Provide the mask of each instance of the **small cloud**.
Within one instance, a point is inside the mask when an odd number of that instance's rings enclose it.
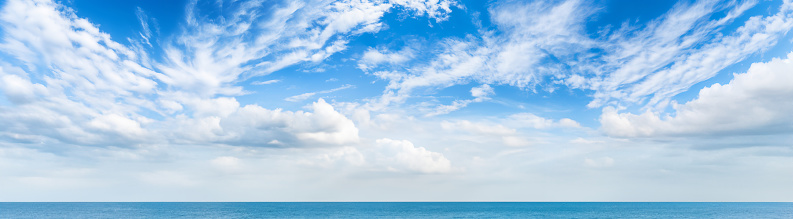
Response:
[[[367,71],[378,66],[382,64],[398,65],[409,61],[414,58],[414,51],[411,47],[406,47],[399,51],[393,52],[386,49],[379,50],[370,48],[363,55],[361,59],[358,64],[358,68]]]
[[[480,85],[482,86],[472,88],[471,91],[472,96],[478,99],[481,98],[490,98],[488,97],[495,94],[494,89],[487,84]]]
[[[282,81],[281,80],[273,79],[275,80],[259,81],[255,81],[250,84],[252,85],[265,85],[277,83]]]
[[[305,93],[297,95],[292,96],[285,98],[286,101],[293,102],[297,102],[305,100],[317,94],[316,92],[308,92],[310,93]]]
[[[456,100],[450,105],[439,105],[429,113],[425,114],[425,117],[428,117],[440,115],[447,114],[465,107],[472,103],[476,103],[485,101],[490,99],[489,95],[490,96],[495,94],[493,88],[486,84],[480,85],[482,86],[472,88],[471,91],[472,96],[476,98],[472,99],[466,100]]]
[[[355,86],[348,84],[346,84],[342,86],[337,88],[321,91],[315,92],[311,92],[297,95],[285,98],[286,101],[295,102],[297,102],[305,100],[317,94],[324,94],[333,92],[350,88],[352,88]]]
[[[562,118],[564,119],[560,119],[557,123],[557,125],[561,127],[572,128],[580,128],[581,126],[579,123],[571,119],[567,118]]]
[[[379,161],[386,165],[388,170],[400,172],[401,171],[410,171],[424,173],[446,173],[452,171],[451,163],[443,154],[436,152],[429,151],[423,147],[415,147],[410,141],[404,140],[394,140],[386,138],[376,140],[377,148],[382,151],[380,160]]]

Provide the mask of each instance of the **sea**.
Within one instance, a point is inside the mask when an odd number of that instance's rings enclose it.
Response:
[[[678,202],[516,202],[5,202],[0,204],[0,218],[192,218],[789,218],[793,218],[793,203],[784,203],[696,202],[692,203]]]

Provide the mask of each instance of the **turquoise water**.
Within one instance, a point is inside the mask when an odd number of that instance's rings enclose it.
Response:
[[[0,203],[0,218],[793,218],[793,203],[601,203],[570,203],[556,202],[548,203],[532,202],[524,203],[508,202],[504,203],[486,202],[364,202],[282,203],[264,202],[248,203],[238,202],[212,203],[190,202],[183,203],[173,202],[150,202],[140,203],[128,202],[106,203],[101,202],[83,203]]]

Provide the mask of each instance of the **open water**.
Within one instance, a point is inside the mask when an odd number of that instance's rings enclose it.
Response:
[[[606,202],[594,202],[590,203],[580,202],[87,202],[13,203],[0,203],[0,218],[793,218],[793,203],[687,203],[675,202],[671,203],[651,202],[647,203],[627,202],[612,203]]]

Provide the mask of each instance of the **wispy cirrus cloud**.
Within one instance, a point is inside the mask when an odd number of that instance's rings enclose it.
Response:
[[[277,79],[271,79],[273,80],[261,81],[255,81],[250,83],[253,85],[265,85],[277,83],[282,81]]]
[[[372,102],[373,106],[401,104],[419,88],[439,89],[473,82],[512,86],[534,91],[538,88],[551,92],[559,85],[594,91],[593,99],[587,106],[592,108],[622,105],[636,105],[664,110],[671,98],[698,83],[714,76],[723,69],[771,47],[791,29],[791,3],[785,0],[775,13],[766,16],[758,15],[738,24],[733,22],[758,3],[754,1],[732,2],[701,1],[692,3],[679,3],[662,16],[641,27],[626,22],[618,29],[604,29],[603,36],[596,37],[586,34],[584,28],[589,18],[598,12],[597,7],[581,1],[570,0],[556,3],[536,2],[517,2],[497,3],[489,9],[495,30],[481,29],[479,35],[470,35],[465,38],[446,38],[433,58],[421,63],[413,63],[410,69],[390,68],[386,66],[369,70],[372,74],[390,82],[382,97]],[[726,25],[740,25],[735,30],[725,31]]]
[[[297,102],[306,100],[318,94],[325,94],[334,92],[355,87],[355,86],[348,84],[346,84],[340,87],[327,90],[306,93],[288,97],[284,99],[284,100],[292,102]]]
[[[593,41],[585,36],[583,29],[587,16],[595,11],[582,2],[572,0],[562,2],[558,4],[542,2],[525,3],[519,2],[496,3],[489,10],[495,29],[480,28],[478,35],[469,35],[464,38],[446,38],[439,45],[434,57],[422,63],[412,63],[413,67],[405,70],[401,69],[388,70],[378,69],[369,70],[375,75],[390,82],[381,98],[371,104],[377,108],[393,103],[400,104],[410,97],[416,88],[442,88],[473,82],[500,85],[508,85],[531,90],[549,75],[562,74],[559,63],[547,62],[551,59],[559,59],[581,53],[592,47]],[[459,108],[466,104],[457,104]]]
[[[665,106],[672,97],[686,90],[695,84],[714,76],[721,70],[746,58],[751,55],[771,47],[793,27],[793,3],[783,2],[776,14],[765,16],[755,16],[750,18],[734,32],[725,34],[715,34],[726,25],[731,23],[739,16],[758,2],[752,1],[730,4],[720,7],[713,1],[703,1],[692,5],[680,4],[652,25],[632,38],[627,38],[617,35],[619,43],[612,64],[598,73],[604,76],[593,83],[593,88],[596,92],[590,107],[600,106],[612,99],[629,104],[633,103],[638,104],[645,103],[649,106]],[[714,13],[725,10],[725,16],[714,20],[707,19]]]
[[[171,143],[212,144],[222,143],[234,145],[265,146],[274,140],[283,144],[277,147],[301,146],[306,142],[317,144],[343,144],[357,141],[357,129],[323,100],[315,103],[313,113],[272,111],[253,105],[241,105],[233,96],[246,93],[234,83],[253,77],[265,75],[288,66],[304,62],[318,62],[346,48],[347,37],[379,31],[383,14],[395,6],[408,3],[341,1],[282,2],[264,5],[259,1],[218,1],[220,9],[218,14],[201,11],[194,0],[188,3],[184,29],[169,40],[159,41],[163,56],[154,60],[146,47],[152,47],[156,30],[150,26],[151,18],[139,7],[135,12],[141,25],[140,40],[130,40],[130,47],[116,42],[89,21],[79,17],[67,7],[48,0],[12,0],[4,3],[0,20],[3,30],[2,52],[5,56],[0,74],[4,95],[13,103],[2,107],[0,114],[6,124],[0,130],[3,135],[30,142],[52,142],[80,145],[129,147],[142,144]],[[265,143],[246,140],[246,130],[231,129],[248,126],[227,126],[235,115],[262,116],[262,124],[289,123],[282,129],[274,129],[260,135],[273,136]],[[450,2],[440,1],[447,6],[413,8],[409,5],[401,6],[407,10],[415,10],[441,20]],[[308,126],[292,127],[298,123],[289,121],[301,121],[323,125],[304,130]],[[174,130],[193,130],[201,136]],[[346,85],[329,92],[353,87]],[[337,123],[346,127],[330,126]],[[327,115],[320,118],[310,115]],[[271,80],[260,84],[278,82]]]

